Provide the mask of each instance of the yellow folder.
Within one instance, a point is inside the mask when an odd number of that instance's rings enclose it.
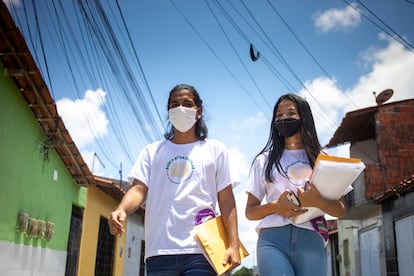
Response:
[[[216,271],[219,276],[224,273],[230,269],[230,265],[224,265],[222,264],[229,242],[227,234],[223,224],[221,215],[216,217],[194,227],[196,238],[202,250],[204,255]],[[250,254],[248,252],[240,240],[240,256],[242,260]]]
[[[319,154],[315,162],[315,163],[310,181],[314,184],[322,196],[325,198],[333,200],[339,199],[343,195],[365,168],[365,166],[361,159],[356,158],[336,157],[323,154]],[[324,212],[318,208],[312,207],[306,207],[307,212],[294,218],[295,224],[300,224],[319,216],[324,215]]]

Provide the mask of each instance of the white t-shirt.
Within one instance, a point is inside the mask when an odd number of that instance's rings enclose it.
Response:
[[[222,190],[230,184],[234,187],[240,183],[239,178],[234,169],[230,169],[228,151],[225,145],[215,140],[206,139],[188,144],[175,144],[168,140],[156,142],[146,146],[141,152],[128,177],[131,185],[136,178],[144,183],[148,188],[146,203],[145,228],[146,258],[157,255],[186,254],[201,253],[191,232],[195,224],[201,222],[203,217],[211,213],[216,214],[217,199],[217,193]]]
[[[304,149],[294,150],[287,150],[285,149],[280,160],[281,167],[287,176],[280,174],[275,167],[272,169],[273,182],[267,182],[265,178],[265,169],[268,152],[263,153],[257,157],[253,164],[252,171],[249,178],[247,192],[250,193],[260,201],[266,198],[266,202],[270,202],[279,198],[282,193],[287,189],[293,190],[296,194],[298,187],[304,187],[307,180],[309,180],[312,172],[312,168]],[[263,218],[257,226],[256,228],[257,232],[264,228],[283,226],[289,224],[293,224],[300,227],[313,230],[312,224],[309,221],[302,224],[296,224],[292,221],[278,214],[273,214]]]

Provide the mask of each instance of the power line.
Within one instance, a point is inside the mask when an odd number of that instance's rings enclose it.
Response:
[[[219,56],[217,53],[194,26],[189,20],[186,16],[172,0],[170,0],[170,2],[187,23],[202,41],[217,59],[222,65],[226,70],[239,85],[242,89],[249,97],[256,106],[260,109],[261,109],[261,107],[257,102],[255,99],[244,86],[230,69],[223,61]]]
[[[288,90],[294,91],[295,89],[291,83],[282,75],[280,71],[269,62],[266,58],[262,52],[261,56],[261,60],[263,60],[265,65],[269,68],[270,72],[274,74],[274,75],[281,83]],[[248,46],[251,42],[251,41],[238,25],[235,21],[224,8],[220,3],[220,2],[216,0],[215,3],[219,8],[225,17],[230,23],[233,27],[245,41]],[[250,28],[264,43],[266,45],[271,49],[267,42],[263,40],[257,32],[255,28],[251,25],[234,5],[230,2],[227,2],[240,17]]]
[[[359,9],[356,8],[353,4],[349,3],[350,2],[346,0],[342,0],[346,3],[352,8],[359,13],[370,22],[384,32],[390,37],[411,51],[414,52],[414,47],[400,35],[395,31],[386,23],[373,12],[365,5],[360,1],[358,0],[356,1],[359,3],[376,19],[386,27],[390,30],[389,31],[385,29],[375,22],[365,14]]]
[[[250,72],[246,66],[243,62],[240,56],[236,50],[233,44],[229,38],[229,37],[223,27],[220,23],[218,19],[210,5],[209,6],[208,0],[205,0],[206,3],[214,17],[216,21],[223,33],[226,39],[230,45],[233,51],[237,57],[240,63],[248,75],[250,79],[254,85],[270,111],[272,110],[272,105],[271,107],[268,101],[267,101],[257,83]]]

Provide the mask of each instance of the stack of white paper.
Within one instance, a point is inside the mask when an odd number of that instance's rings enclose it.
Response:
[[[340,198],[352,189],[352,184],[365,168],[364,164],[360,159],[337,157],[320,154],[316,161],[310,181],[314,184],[322,196],[328,199],[335,200]],[[303,207],[309,210],[307,212],[294,218],[294,223],[299,224],[305,222],[319,216],[324,215],[324,212],[317,208],[313,207]]]

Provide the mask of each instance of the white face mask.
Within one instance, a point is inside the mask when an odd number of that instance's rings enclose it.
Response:
[[[196,121],[196,114],[197,110],[196,109],[180,106],[177,107],[169,109],[169,119],[171,123],[178,131],[182,132],[186,132],[192,128]]]

